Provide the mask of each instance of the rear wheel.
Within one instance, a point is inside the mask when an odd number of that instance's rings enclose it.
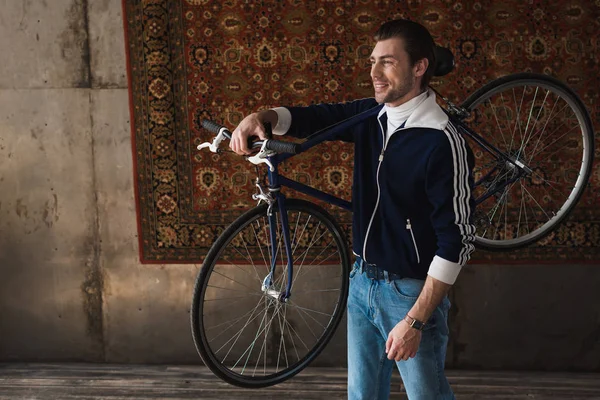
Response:
[[[344,313],[348,294],[349,256],[346,241],[334,220],[326,211],[312,203],[300,200],[285,200],[290,229],[290,239],[293,258],[293,271],[291,295],[285,302],[279,297],[288,284],[288,261],[285,250],[278,207],[273,207],[277,227],[275,239],[271,242],[266,204],[244,213],[226,229],[209,251],[195,285],[191,317],[193,337],[198,351],[207,366],[218,376],[229,383],[243,387],[262,387],[277,384],[294,376],[310,363],[323,349],[334,333]],[[275,250],[275,267],[272,286],[266,288],[263,283],[271,271],[271,250]]]
[[[525,73],[506,76],[492,81],[467,98],[462,106],[471,112],[471,116],[463,122],[514,161],[508,162],[477,146],[472,146],[476,160],[474,174],[476,185],[474,195],[478,204],[476,208],[476,243],[478,247],[490,250],[507,250],[522,247],[539,240],[556,228],[572,210],[583,193],[591,172],[594,150],[594,136],[590,117],[580,98],[568,87],[556,79],[543,75]],[[519,168],[515,168],[515,163],[526,167],[529,172],[519,177]],[[480,200],[490,193],[494,193],[485,200]]]

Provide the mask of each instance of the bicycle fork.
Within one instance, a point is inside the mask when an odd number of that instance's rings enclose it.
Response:
[[[267,211],[269,226],[269,239],[271,243],[271,263],[269,272],[262,282],[261,289],[263,293],[281,302],[286,302],[291,295],[291,289],[293,277],[293,263],[291,243],[289,228],[289,223],[285,201],[285,196],[279,192],[279,187],[269,188],[269,194],[266,194],[263,189],[257,181],[256,185],[258,189],[259,193],[253,196],[256,199],[266,201],[269,205]],[[277,264],[277,259],[279,255],[281,238],[283,242],[287,260],[287,283],[284,290],[278,290],[274,284]],[[273,206],[278,207],[280,216],[281,232],[282,238],[278,236],[278,223],[276,214],[273,211]]]

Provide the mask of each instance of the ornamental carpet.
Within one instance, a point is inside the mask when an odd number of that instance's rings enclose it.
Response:
[[[567,3],[544,0],[491,2],[442,0],[386,1],[298,1],[123,0],[132,114],[132,135],[141,262],[151,263],[200,263],[217,236],[243,211],[253,206],[255,168],[233,153],[216,154],[196,151],[197,144],[211,140],[213,135],[200,127],[201,119],[210,118],[231,128],[252,111],[283,105],[304,105],[313,103],[342,101],[373,96],[368,61],[372,46],[372,35],[382,21],[400,17],[418,20],[431,31],[436,43],[453,50],[457,68],[447,76],[432,79],[431,86],[458,104],[489,80],[516,72],[534,72],[548,74],[568,84],[582,98],[596,127],[600,124],[599,89],[600,85],[599,44],[600,6],[599,1],[575,0]],[[511,263],[576,261],[595,262],[600,254],[600,170],[596,162],[590,182],[575,211],[555,233],[525,249],[503,253],[475,252],[471,261]],[[332,141],[283,164],[281,173],[349,200],[352,182],[352,146]],[[349,214],[327,207],[337,217],[349,237]],[[297,197],[288,190],[288,197]]]

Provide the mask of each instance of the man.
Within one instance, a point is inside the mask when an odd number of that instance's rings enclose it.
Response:
[[[379,114],[345,133],[341,139],[355,142],[355,159],[353,195],[353,249],[357,260],[351,273],[348,304],[348,391],[350,399],[385,399],[389,397],[391,375],[395,360],[410,399],[453,399],[454,395],[444,374],[444,364],[448,337],[447,316],[450,305],[446,294],[473,250],[474,228],[470,221],[474,205],[471,194],[472,182],[472,155],[469,148],[437,104],[434,93],[427,87],[435,66],[434,42],[430,34],[422,25],[406,20],[395,20],[384,23],[375,35],[376,43],[370,58],[375,97],[342,104],[323,104],[304,107],[278,108],[248,115],[234,131],[230,146],[238,154],[250,154],[246,144],[249,136],[265,137],[263,124],[270,121],[276,134],[289,134],[300,137],[374,107],[381,107]]]

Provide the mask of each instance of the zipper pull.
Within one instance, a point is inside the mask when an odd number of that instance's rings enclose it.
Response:
[[[406,222],[406,228],[407,230],[411,230],[411,224],[410,219],[407,219]]]
[[[384,157],[384,149],[382,149],[382,150],[379,157],[379,162],[382,162]]]

